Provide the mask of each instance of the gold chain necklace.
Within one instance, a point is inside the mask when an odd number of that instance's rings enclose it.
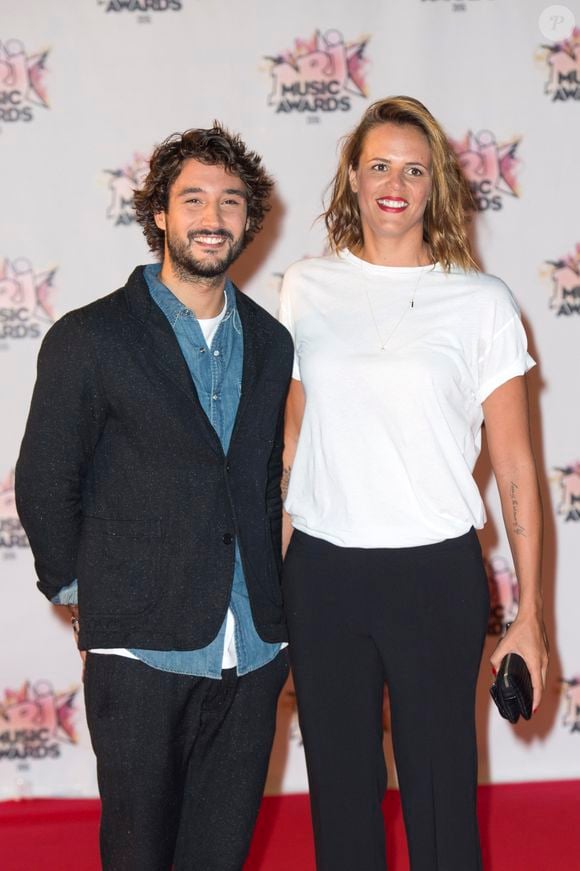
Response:
[[[386,350],[387,345],[407,315],[409,311],[413,309],[415,304],[415,298],[422,278],[425,270],[423,268],[416,282],[411,296],[409,300],[409,305],[405,307],[401,315],[388,335],[385,340],[382,336],[371,300],[369,292],[367,287],[365,287],[365,292],[374,327],[376,331],[379,341],[379,349],[382,351]]]

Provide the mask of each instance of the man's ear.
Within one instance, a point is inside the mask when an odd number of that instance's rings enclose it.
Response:
[[[358,193],[358,184],[355,169],[351,166],[349,169],[349,180],[351,189],[354,194]]]
[[[154,214],[155,223],[158,229],[165,231],[166,229],[166,217],[164,211],[161,211]]]

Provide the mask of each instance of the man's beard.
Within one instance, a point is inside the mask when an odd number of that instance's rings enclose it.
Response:
[[[180,280],[186,281],[199,278],[212,279],[220,277],[224,274],[239,255],[245,245],[245,234],[236,241],[229,231],[221,229],[219,230],[200,230],[188,233],[187,242],[174,238],[166,232],[167,246],[173,269]],[[207,261],[200,261],[193,256],[190,249],[190,243],[198,236],[206,236],[208,235],[221,236],[228,239],[231,243],[226,252],[220,259],[214,258]]]

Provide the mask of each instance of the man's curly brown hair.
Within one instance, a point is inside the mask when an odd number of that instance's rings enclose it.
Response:
[[[141,225],[149,247],[154,254],[163,257],[165,232],[157,227],[154,217],[156,213],[167,211],[170,189],[180,172],[185,161],[192,158],[206,165],[218,165],[242,180],[247,192],[247,212],[248,224],[244,239],[244,248],[262,227],[265,215],[270,207],[268,201],[274,182],[262,166],[261,158],[256,152],[248,150],[241,137],[226,130],[218,121],[214,121],[214,127],[207,129],[190,129],[181,134],[175,133],[170,136],[155,149],[150,160],[149,172],[141,188],[135,191],[134,200],[137,221]]]

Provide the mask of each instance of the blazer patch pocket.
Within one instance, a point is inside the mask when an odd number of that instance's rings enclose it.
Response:
[[[158,573],[161,545],[161,523],[158,519],[136,520],[112,520],[86,516],[84,520],[78,563],[78,571],[80,606],[88,616],[106,615],[129,616],[143,614],[154,606],[161,593]]]

